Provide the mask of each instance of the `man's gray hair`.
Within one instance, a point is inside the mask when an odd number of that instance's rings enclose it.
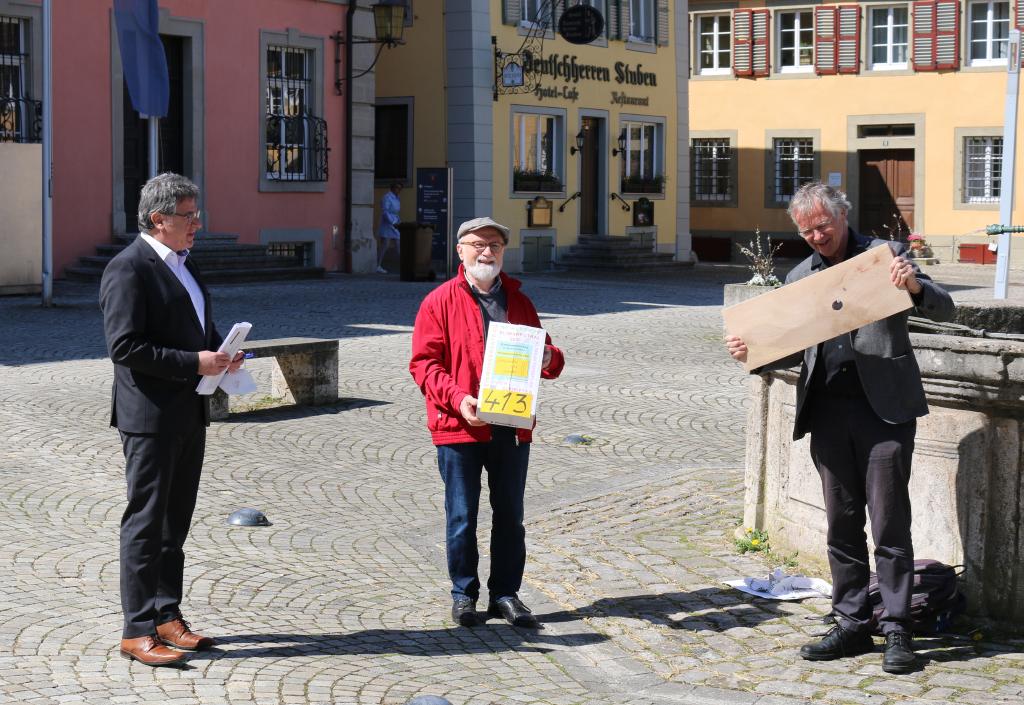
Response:
[[[829,212],[833,219],[850,211],[851,205],[843,191],[821,182],[809,182],[800,187],[791,199],[787,212],[795,224],[798,217],[806,215],[821,206]]]
[[[176,211],[178,204],[181,200],[190,198],[197,199],[199,195],[199,189],[190,179],[178,174],[167,172],[151,178],[142,188],[139,203],[137,217],[140,230],[148,232],[155,227],[150,217],[152,213],[172,214]]]

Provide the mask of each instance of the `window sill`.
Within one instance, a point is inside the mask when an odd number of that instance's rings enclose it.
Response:
[[[695,80],[733,80],[735,77],[731,69],[713,69],[695,73],[691,78]]]
[[[261,176],[259,192],[289,192],[312,193],[322,193],[327,191],[327,181],[303,181],[271,180]]]
[[[872,67],[864,70],[861,75],[868,76],[909,76],[917,73],[907,65],[902,67]]]
[[[509,198],[519,200],[531,200],[539,196],[553,200],[567,197],[567,193],[564,189],[558,192],[554,191],[514,191],[510,192]]]
[[[996,202],[986,203],[980,203],[958,202],[954,204],[954,210],[977,211],[984,211],[999,212],[1000,204],[997,200]]]
[[[647,198],[650,200],[665,200],[666,196],[664,192],[621,192],[621,196],[626,199],[636,200],[640,198]]]
[[[960,70],[963,72],[969,73],[1004,72],[1008,69],[1004,60],[999,63],[975,63],[962,66]]]
[[[648,42],[648,41],[632,37],[625,41],[625,47],[627,50],[645,53],[657,53],[657,45],[652,41]]]
[[[695,197],[691,197],[690,207],[707,208],[735,208],[738,206],[736,199],[722,200],[701,200]]]

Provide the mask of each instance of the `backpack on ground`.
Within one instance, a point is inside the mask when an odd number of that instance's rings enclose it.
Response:
[[[911,600],[912,629],[915,634],[932,634],[948,631],[954,618],[966,610],[966,598],[959,588],[958,577],[965,571],[963,566],[951,566],[932,559],[916,559],[914,565],[913,590]],[[872,572],[869,579],[868,594],[873,609],[872,624],[872,631],[880,636],[879,620],[884,610],[877,574]]]

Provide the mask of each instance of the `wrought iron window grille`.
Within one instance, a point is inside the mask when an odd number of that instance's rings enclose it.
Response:
[[[0,142],[27,143],[41,143],[42,121],[42,102],[25,98],[14,98],[0,96]]]
[[[307,114],[287,115],[267,113],[266,118],[267,144],[266,177],[271,180],[298,182],[323,182],[328,180],[328,154],[327,121]]]

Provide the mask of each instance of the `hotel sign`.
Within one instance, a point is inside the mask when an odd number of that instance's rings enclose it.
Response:
[[[577,83],[581,81],[614,82],[621,85],[657,86],[657,75],[653,72],[644,70],[642,64],[631,65],[625,62],[618,61],[611,67],[594,64],[581,63],[576,55],[566,54],[549,56],[545,58],[534,56],[530,51],[523,51],[523,70],[527,73],[534,73],[539,77],[550,77],[568,83]]]

